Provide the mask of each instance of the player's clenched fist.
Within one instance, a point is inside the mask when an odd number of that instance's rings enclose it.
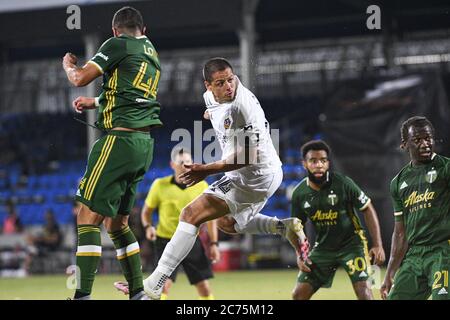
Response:
[[[85,110],[89,109],[93,109],[96,107],[95,104],[95,98],[86,97],[80,96],[75,99],[72,104],[73,109],[78,113],[82,113]]]
[[[67,52],[63,58],[63,64],[71,64],[76,65],[78,60],[77,57],[73,54],[68,52],[68,54]]]

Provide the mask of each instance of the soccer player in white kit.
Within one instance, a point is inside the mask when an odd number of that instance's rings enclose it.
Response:
[[[175,233],[166,247],[156,269],[144,282],[144,290],[153,299],[159,299],[166,279],[191,250],[197,236],[199,226],[209,220],[218,219],[218,226],[222,231],[233,234],[239,233],[262,234],[279,234],[287,238],[296,251],[298,259],[306,260],[308,245],[300,220],[293,218],[280,220],[275,217],[266,216],[260,213],[269,197],[273,195],[281,183],[283,176],[280,160],[271,140],[269,124],[259,102],[251,91],[245,88],[234,73],[232,67],[228,61],[222,58],[213,58],[206,63],[203,71],[204,81],[207,90],[204,95],[206,106],[205,118],[210,119],[222,150],[222,159],[208,164],[196,164],[184,165],[188,170],[180,176],[182,182],[189,186],[196,184],[212,174],[225,173],[223,177],[214,183],[205,191],[182,210],[179,223]]]

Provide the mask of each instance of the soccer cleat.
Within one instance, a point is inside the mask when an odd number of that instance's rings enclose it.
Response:
[[[143,281],[145,294],[146,293],[152,300],[160,300],[163,289],[165,282],[168,278],[168,276],[157,271],[154,271],[150,276]]]
[[[114,287],[119,291],[120,291],[126,295],[130,294],[129,293],[129,290],[128,283],[123,281],[116,281],[118,282],[114,282]]]
[[[280,220],[277,227],[278,233],[285,237],[289,242],[301,256],[301,257],[305,261],[309,252],[309,244],[303,230],[303,226],[301,222],[298,218],[288,218]]]

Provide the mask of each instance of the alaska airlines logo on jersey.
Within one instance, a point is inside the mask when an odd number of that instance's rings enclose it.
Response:
[[[106,61],[110,60],[108,59],[110,58],[106,55],[100,52],[98,52],[94,57],[94,59],[97,55],[98,56],[100,57]]]
[[[432,168],[432,170],[426,173],[425,178],[426,181],[431,184],[432,183],[436,180],[437,176],[437,171]]]
[[[327,212],[322,212],[321,210],[317,210],[313,216],[311,218],[312,221],[320,221],[329,220],[333,221],[337,219],[338,215],[338,212],[336,211],[332,211],[331,209]]]
[[[328,196],[327,201],[329,204],[333,206],[337,204],[338,202],[338,196],[331,191],[331,192]]]
[[[420,193],[420,194],[416,191],[415,191],[409,195],[405,202],[405,208],[422,202],[427,202],[433,200],[435,195],[435,192],[429,192],[427,188],[426,191],[424,193]],[[431,206],[431,204],[428,205]]]
[[[227,117],[224,121],[224,127],[225,129],[229,129],[231,125],[231,121],[229,117]]]

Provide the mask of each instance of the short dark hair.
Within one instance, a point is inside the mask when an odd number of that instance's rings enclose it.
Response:
[[[225,58],[220,57],[216,57],[207,61],[203,69],[203,77],[205,81],[210,82],[212,81],[212,74],[218,71],[222,71],[228,68],[230,68],[233,72],[233,69],[231,65]]]
[[[120,9],[114,14],[112,22],[112,26],[116,28],[124,29],[129,30],[135,30],[137,29],[142,30],[144,26],[142,14],[138,10],[134,8],[129,6],[125,6]]]
[[[408,137],[408,132],[410,127],[422,128],[426,126],[428,126],[431,128],[433,136],[434,136],[435,131],[433,126],[429,120],[426,117],[422,116],[413,116],[402,123],[401,130],[401,139],[402,143],[407,141]]]
[[[331,153],[331,149],[328,145],[328,144],[321,140],[313,140],[304,144],[301,148],[301,150],[302,158],[305,159],[308,152],[312,150],[317,151],[325,151],[329,157],[330,153]]]

